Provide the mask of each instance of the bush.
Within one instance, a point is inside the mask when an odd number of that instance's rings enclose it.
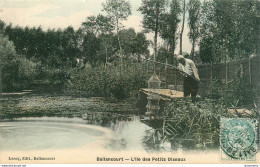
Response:
[[[19,56],[19,58],[17,58],[18,62],[19,70],[17,78],[17,82],[19,86],[19,90],[24,89],[31,89],[33,83],[36,75],[36,64],[33,62],[25,58],[25,56]]]
[[[201,99],[196,103],[192,103],[190,99],[185,100],[176,100],[170,103],[170,105],[165,109],[166,119],[165,126],[164,130],[167,137],[172,143],[181,145],[185,148],[192,148],[194,147],[198,149],[203,149],[215,147],[219,144],[219,125],[220,117],[227,114],[226,107],[223,105],[221,105],[221,102],[217,100]]]
[[[120,66],[109,65],[109,66],[100,65],[98,66],[92,67],[88,65],[83,69],[77,69],[71,72],[71,79],[68,85],[68,89],[72,89],[77,92],[86,94],[89,96],[98,96],[117,99],[121,100],[136,96],[137,96],[138,92],[140,88],[147,87],[147,81],[149,78],[149,74],[142,68],[141,64],[131,64],[131,65],[123,67],[120,73]]]
[[[0,89],[7,90],[9,91],[10,90],[15,86],[15,79],[18,74],[18,64],[16,58],[16,53],[15,48],[13,44],[8,38],[4,36],[0,33],[0,77],[1,87]]]
[[[222,83],[221,80],[211,80],[209,84],[207,89],[206,96],[207,98],[221,100],[223,104],[227,105],[229,107],[245,107],[252,108],[254,104],[254,102],[256,98],[256,94],[253,89],[249,84],[248,80],[244,77],[236,76],[230,81],[226,84]]]
[[[256,95],[249,83],[248,80],[242,77],[242,78],[238,76],[231,81],[227,84],[224,90],[223,97],[223,101],[224,101],[226,105],[236,107],[246,107],[251,108],[255,105],[254,104],[256,97]]]
[[[207,88],[206,93],[206,97],[210,99],[220,99],[223,95],[223,87],[224,87],[221,81],[222,80],[217,79],[214,79],[210,80],[208,85]]]
[[[69,74],[68,70],[59,68],[53,68],[48,66],[42,65],[35,67],[35,76],[33,81],[32,82],[33,87],[37,90],[43,92],[48,92],[57,93],[62,92],[66,84],[70,77]]]

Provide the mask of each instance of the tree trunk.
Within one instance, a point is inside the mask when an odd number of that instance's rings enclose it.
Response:
[[[138,63],[142,62],[141,61],[141,55],[139,54],[137,55],[138,59]]]
[[[179,54],[182,54],[182,38],[184,30],[185,18],[186,9],[184,8],[186,8],[186,4],[185,0],[183,0],[183,22],[182,20],[183,24],[182,22],[182,28],[180,34],[180,50]]]
[[[116,19],[116,26],[117,36],[119,47],[120,61],[120,76],[122,73],[122,66],[123,62],[122,57],[122,51],[121,44],[119,36],[119,27],[118,23],[119,25],[119,21],[120,20]]]
[[[195,40],[193,39],[192,45],[192,49],[190,55],[192,57],[194,57],[195,47]]]
[[[158,26],[159,12],[159,5],[157,1],[156,6],[156,25],[155,29],[154,44],[154,63],[155,61],[156,63],[157,49],[157,42],[158,30]],[[155,63],[154,64],[154,72],[155,70]]]
[[[107,47],[105,43],[105,48],[106,60],[105,64],[106,66],[108,62],[108,58]]]
[[[173,63],[174,56],[175,46],[173,45],[171,46],[169,46],[169,52],[168,59],[168,63],[172,65]]]
[[[228,82],[228,72],[227,59],[227,51],[225,48],[225,55],[224,59],[225,63],[224,61],[225,65],[225,83],[227,86]]]

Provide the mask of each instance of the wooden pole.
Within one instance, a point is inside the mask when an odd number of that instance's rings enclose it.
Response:
[[[251,69],[251,63],[250,54],[249,57],[249,83],[251,87],[252,82]]]
[[[180,74],[186,77],[188,74],[181,70],[172,65],[159,62],[147,59],[141,58],[143,60],[154,63],[155,64],[164,65],[172,68],[178,71],[179,73],[180,71]],[[191,76],[188,77],[190,77],[196,80],[197,80],[195,77]],[[202,84],[201,81],[200,83]]]
[[[210,76],[211,81],[213,78],[213,65],[211,60],[211,68],[210,73],[211,71]]]
[[[159,11],[160,13],[159,8],[159,2],[156,2],[156,21],[155,26],[156,26],[155,30],[154,41],[154,62],[155,62],[156,62],[157,52],[157,42],[158,32],[158,28],[159,24],[158,26],[159,22]],[[154,74],[156,70],[155,67],[156,69],[156,64],[154,63],[154,72]]]
[[[228,81],[228,73],[227,60],[227,52],[225,48],[225,82],[227,85]]]

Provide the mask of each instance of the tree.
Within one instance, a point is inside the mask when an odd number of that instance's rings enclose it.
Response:
[[[121,27],[121,25],[120,21],[126,20],[129,15],[131,15],[131,6],[129,2],[130,1],[120,0],[107,0],[106,3],[102,3],[103,9],[107,14],[112,20],[112,21],[115,26],[118,39],[118,44],[120,49],[120,53],[122,51],[121,47],[120,38],[118,34]]]
[[[188,20],[188,25],[190,29],[190,31],[188,35],[190,40],[192,44],[191,54],[189,55],[194,56],[194,52],[197,40],[198,40],[200,34],[199,33],[199,26],[200,8],[200,1],[198,0],[190,0],[188,4],[188,11],[189,15]]]
[[[62,55],[62,59],[66,65],[67,62],[67,64],[69,63],[71,67],[76,65],[76,58],[80,57],[80,51],[78,45],[78,38],[79,38],[78,34],[74,29],[74,28],[70,26],[65,29],[64,30],[62,34],[63,34],[62,43],[61,42]]]
[[[97,15],[99,16],[91,16],[87,17],[86,21],[82,23],[82,28],[85,32],[89,32],[95,34],[97,36],[101,35],[102,34],[107,34],[111,33],[114,28],[114,25],[112,23],[112,19],[109,17],[104,16],[100,14]]]
[[[111,52],[111,44],[110,46],[111,41],[112,31],[114,28],[114,24],[113,26],[111,17],[107,17],[100,14],[97,15],[99,16],[89,16],[86,20],[86,22],[83,22],[82,25],[82,29],[86,35],[86,33],[91,33],[93,34],[101,40],[101,47],[104,49],[105,53],[105,58],[106,56],[105,62],[107,65],[108,61],[109,53],[107,52]]]
[[[8,24],[10,25],[6,26],[5,30],[5,34],[8,35],[10,40],[13,41],[13,42],[16,47],[17,53],[22,54],[24,51],[24,46],[23,42],[26,42],[28,40],[29,36],[26,36],[24,32],[23,28],[19,27],[20,26],[13,27],[12,24]]]
[[[149,44],[149,41],[148,41],[143,33],[136,33],[134,29],[132,28],[129,29],[120,31],[119,34],[122,40],[122,50],[125,56],[126,55],[128,57],[132,57],[137,58],[140,62],[140,58],[142,54],[148,54],[149,52],[148,48]]]
[[[83,47],[84,58],[83,59],[84,63],[88,62],[93,65],[101,58],[98,57],[98,53],[100,50],[100,46],[101,42],[100,39],[99,39],[95,36],[96,35],[92,33],[88,33],[86,34],[88,35],[84,36],[84,40],[82,45]]]
[[[111,17],[107,17],[100,14],[97,15],[99,16],[91,16],[86,19],[86,20],[87,21],[82,23],[82,27],[83,31],[92,33],[96,35],[101,41],[101,46],[105,52],[105,58],[106,56],[105,62],[107,65],[108,61],[109,53],[111,49],[111,44],[110,46],[111,41],[112,31],[114,28]]]
[[[107,34],[101,34],[99,37],[100,41],[101,39],[101,44],[99,54],[104,55],[106,56],[99,56],[101,57],[105,57],[105,64],[107,65],[109,61],[111,61],[116,58],[115,56],[113,57],[117,51],[119,49],[115,46],[119,46],[117,44],[117,38],[114,34],[111,33]]]
[[[142,0],[142,5],[138,10],[144,15],[142,23],[143,23],[143,27],[145,28],[146,32],[154,32],[154,61],[156,61],[157,51],[157,41],[159,30],[160,20],[162,19],[162,15],[165,10],[166,1],[164,0]]]
[[[172,0],[170,4],[170,8],[169,12],[166,12],[161,15],[163,15],[162,19],[162,23],[160,26],[160,31],[162,39],[166,40],[169,46],[170,46],[169,49],[170,54],[166,54],[168,55],[167,59],[168,63],[172,64],[171,58],[173,55],[176,47],[178,36],[177,31],[178,25],[180,21],[179,16],[181,12],[180,4],[178,0]]]
[[[199,45],[200,55],[202,62],[213,62],[213,61],[217,62],[220,60],[216,60],[217,56],[213,53],[219,54],[216,40],[214,40],[215,36],[216,35],[214,35],[217,28],[214,19],[214,15],[215,17],[214,10],[214,6],[212,1],[205,1],[201,7],[201,14],[199,22],[200,22],[200,40]]]
[[[185,20],[186,8],[186,0],[183,0],[182,11],[183,12],[182,17],[183,15],[182,22],[182,26],[180,34],[180,50],[179,54],[182,54],[182,40],[184,29]]]
[[[19,67],[18,68],[18,63],[16,59],[16,54],[15,47],[13,43],[14,42],[9,41],[7,37],[0,33],[0,82],[1,84],[0,91],[3,89],[7,90],[11,90],[14,87],[16,78],[17,78]]]
[[[5,21],[4,23],[1,19],[0,21],[0,33],[4,33],[5,25],[6,27]]]
[[[162,63],[165,63],[167,60],[169,56],[169,53],[167,48],[165,47],[160,47],[158,50],[158,56],[157,60]]]
[[[129,28],[131,29],[123,30],[119,31],[119,32],[118,36],[119,35],[122,41],[121,43],[122,51],[122,52],[125,56],[130,57],[133,53],[134,48],[133,46],[135,41],[134,41],[136,37],[136,33],[134,29],[133,28]]]
[[[137,54],[137,58],[140,63],[141,55],[147,55],[145,56],[149,55],[149,51],[148,48],[150,43],[146,38],[145,34],[141,32],[140,32],[138,33],[137,33],[135,38],[134,41],[133,48],[134,48],[133,52],[136,56]]]
[[[234,55],[231,59],[236,58],[235,56],[236,54],[238,58],[242,58],[247,57],[252,54],[255,54],[257,49],[257,43],[259,43],[258,37],[259,35],[259,24],[260,2],[256,0],[246,1],[248,0],[244,0],[242,1],[234,1],[233,3],[234,9],[232,13],[233,13],[234,23],[236,28],[233,34],[233,47],[237,47],[236,48],[232,53]]]
[[[233,0],[227,1],[217,0],[213,0],[215,1],[204,2],[202,6],[200,21],[201,26],[200,31],[200,36],[201,40],[200,44],[200,48],[202,59],[203,60],[207,55],[202,54],[210,52],[211,61],[220,62],[244,58],[251,54],[256,53],[258,32],[257,11],[258,13],[257,7],[258,1],[254,0],[250,1],[244,0],[239,1]]]

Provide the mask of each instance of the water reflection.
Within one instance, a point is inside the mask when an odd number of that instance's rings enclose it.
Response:
[[[107,127],[113,131],[111,131],[113,138],[112,136],[111,141],[107,147],[108,149],[117,150],[145,150],[144,146],[142,141],[145,136],[146,131],[151,128],[145,124],[141,122],[139,116],[124,114],[120,114],[103,112],[99,112],[97,113],[89,113],[82,115],[82,118],[85,119],[88,124],[101,125],[99,126]]]
[[[110,113],[106,112],[93,112],[91,113],[84,114],[80,117],[67,118],[65,117],[32,117],[16,118],[11,121],[8,120],[0,122],[0,150],[6,150],[10,151],[55,149],[72,148],[78,148],[95,142],[101,138],[106,143],[102,143],[105,149],[117,151],[124,150],[132,150],[145,151],[149,152],[154,151],[169,152],[185,150],[188,148],[195,145],[192,141],[185,140],[185,141],[169,138],[174,135],[174,132],[168,135],[170,129],[165,130],[162,120],[149,120],[144,117],[140,117],[135,115]]]
[[[103,148],[111,150],[144,150],[142,142],[145,132],[149,127],[141,122],[137,116],[123,115],[118,115],[118,114],[108,117],[109,113],[95,113],[87,115],[88,117],[79,118],[51,117],[27,117],[14,119],[11,121],[6,121],[0,122],[0,143],[1,147],[0,150],[18,151],[25,150],[37,150],[52,149],[73,148],[77,148],[95,142],[97,138],[103,137],[103,140],[106,141]]]
[[[94,127],[88,126],[78,126],[78,124],[75,124],[47,122],[42,121],[38,122],[34,121],[35,122],[27,121],[14,121],[10,122],[0,122],[0,141],[1,145],[0,150],[18,151],[27,150],[34,150],[55,149],[72,148],[81,147],[85,145],[94,141],[96,137],[100,137],[105,135],[105,130],[99,130]]]

